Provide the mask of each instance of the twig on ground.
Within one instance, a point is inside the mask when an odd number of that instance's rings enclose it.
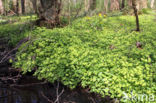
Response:
[[[51,100],[46,96],[45,96],[43,92],[42,91],[41,94],[48,102],[53,103],[55,103]]]
[[[24,43],[30,40],[30,38],[28,37],[24,39],[19,42],[15,48],[10,51],[6,54],[3,55],[5,56],[1,59],[0,64],[4,62],[8,59],[9,59],[10,56],[9,55],[15,51],[18,50],[19,47]]]
[[[10,80],[14,82],[12,83],[17,83],[15,82],[19,80],[19,78],[23,77],[19,74],[17,76],[11,77],[1,77],[0,80],[5,81],[9,81]]]
[[[46,97],[42,91],[41,94],[48,102],[52,103],[59,103],[59,99],[60,97],[64,92],[64,87],[61,92],[60,94],[59,91],[59,82],[57,83],[56,94],[56,100],[54,102],[51,100],[50,100],[47,96]]]
[[[94,99],[95,98],[90,97],[90,100],[94,103],[96,103]]]
[[[59,103],[59,99],[62,94],[63,94],[64,90],[64,87],[62,90],[60,94],[59,93],[59,82],[58,82],[56,90],[56,93],[57,97],[54,103]]]

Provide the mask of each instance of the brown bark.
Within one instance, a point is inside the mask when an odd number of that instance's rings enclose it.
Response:
[[[119,2],[118,0],[111,0],[111,5],[110,10],[112,11],[119,10],[120,9]]]
[[[90,0],[90,8],[91,10],[95,10],[96,8],[96,0]]]
[[[125,0],[122,0],[122,7],[120,8],[124,9],[125,7]]]
[[[128,0],[128,6],[131,7],[132,7],[132,0]]]
[[[2,0],[0,0],[0,14],[3,14],[4,12],[3,4]]]
[[[21,4],[22,14],[26,13],[25,12],[25,0],[21,0]]]
[[[84,0],[85,6],[85,12],[88,12],[89,8],[89,0]]]
[[[17,0],[16,5],[17,10],[16,11],[17,14],[20,15],[22,11],[21,9],[20,0]]]
[[[43,26],[52,27],[57,25],[60,24],[60,18],[61,4],[61,0],[45,0],[47,1],[43,0],[40,0],[41,7],[40,5],[39,10],[39,11],[38,15],[39,13],[39,18],[40,18],[37,22],[38,25]]]
[[[12,11],[13,9],[14,13],[17,13],[17,0],[14,0],[12,1],[13,5],[12,3],[13,6]]]
[[[31,2],[33,6],[33,8],[36,14],[38,12],[37,9],[37,0],[31,0]]]
[[[18,14],[18,15],[22,13],[22,7],[21,9],[22,1],[23,0],[19,1],[21,0],[13,0],[12,4],[13,6],[12,10],[13,10],[14,13]]]
[[[134,12],[136,19],[136,31],[140,31],[139,20],[137,7],[137,0],[132,0],[132,4],[134,11]]]
[[[85,3],[85,12],[92,11],[94,11],[96,8],[96,0],[86,0],[84,1]]]

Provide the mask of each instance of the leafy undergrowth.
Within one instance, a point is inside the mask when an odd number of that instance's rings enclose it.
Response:
[[[130,99],[132,91],[134,95],[145,94],[149,95],[156,94],[156,76],[155,72],[156,68],[156,23],[153,22],[154,16],[142,15],[140,17],[141,32],[136,32],[131,29],[135,29],[135,19],[133,16],[129,16],[107,17],[100,14],[99,16],[89,17],[82,18],[75,21],[71,25],[64,28],[56,28],[52,30],[43,28],[37,28],[32,32],[36,37],[36,38],[24,44],[19,50],[17,54],[17,59],[14,65],[17,68],[22,68],[23,73],[31,72],[35,70],[34,76],[36,76],[40,79],[45,79],[53,83],[53,82],[57,80],[70,87],[70,88],[74,88],[79,85],[85,88],[90,88],[90,91],[100,94],[104,97],[107,96],[120,99],[122,102],[123,93],[127,93]],[[136,45],[140,44],[140,46]],[[21,53],[20,51],[24,51]]]
[[[33,23],[35,19],[36,21],[36,16],[32,15],[33,16],[14,16],[6,17],[4,16],[0,17],[0,36],[1,38],[5,38],[8,42],[8,45],[13,47],[22,39],[28,36],[29,35],[31,35],[31,32],[33,28],[32,28],[33,26],[32,21]]]

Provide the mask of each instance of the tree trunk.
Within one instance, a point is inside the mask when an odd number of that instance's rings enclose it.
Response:
[[[4,12],[3,4],[2,0],[0,0],[0,14],[3,14]]]
[[[132,7],[132,0],[128,0],[128,6],[131,7]]]
[[[61,4],[61,0],[40,0],[41,7],[40,5],[39,10],[39,11],[38,15],[39,13],[39,18],[40,18],[37,22],[37,24],[41,26],[45,26],[50,27],[50,28],[60,24],[60,18]]]
[[[104,0],[104,6],[106,13],[108,10],[108,3],[109,1],[108,0]]]
[[[110,10],[113,11],[121,9],[120,8],[119,1],[117,0],[111,0],[111,5]]]
[[[74,0],[72,1],[75,7],[76,7],[77,3],[77,0]]]
[[[96,0],[90,0],[90,10],[92,10],[92,11],[96,9]]]
[[[25,0],[21,0],[21,4],[22,14],[26,13],[25,12]]]
[[[85,0],[85,12],[87,13],[89,11],[94,11],[96,8],[96,0]]]
[[[33,4],[33,8],[36,14],[37,12],[38,14],[37,8],[37,4],[38,6],[37,1],[38,0],[31,0],[32,6]]]
[[[120,8],[124,9],[125,7],[125,0],[122,0],[122,7]]]
[[[134,12],[136,19],[136,31],[140,31],[139,20],[137,7],[137,0],[132,0],[132,4],[134,11]]]
[[[150,7],[153,8],[154,8],[154,4],[155,0],[151,0]]]
[[[137,3],[137,9],[140,10],[144,8],[147,8],[147,0],[138,0]]]
[[[20,0],[17,0],[16,5],[17,11],[16,12],[19,16],[21,14],[22,10],[21,9]]]
[[[17,0],[13,0],[12,3],[12,7],[13,5],[12,10],[15,12],[13,13],[17,13]]]
[[[89,0],[86,0],[84,1],[85,5],[85,12],[88,12],[89,10]]]

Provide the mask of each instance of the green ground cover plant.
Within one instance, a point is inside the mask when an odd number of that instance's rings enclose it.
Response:
[[[148,94],[146,95],[156,94],[156,28],[156,22],[153,21],[154,17],[149,15],[140,15],[140,20],[141,32],[136,32],[131,29],[135,28],[135,18],[132,16],[124,16],[108,17],[105,15],[99,14],[98,16],[88,17],[81,18],[76,20],[70,25],[66,27],[62,28],[49,29],[37,27],[31,32],[34,36],[32,40],[22,45],[17,54],[16,59],[14,63],[14,68],[21,68],[24,74],[28,72],[35,71],[33,75],[39,78],[37,79],[45,79],[52,83],[56,81],[59,81],[72,89],[77,86],[81,86],[85,88],[89,88],[91,92],[97,93],[104,97],[109,96],[112,98],[117,98],[122,100],[123,92],[127,92],[130,97],[132,92],[137,95],[140,94]],[[136,46],[139,42],[140,46]],[[22,49],[22,53],[20,52]]]
[[[8,42],[8,45],[14,47],[15,47],[15,46],[19,41],[23,39],[29,35],[31,35],[31,32],[34,28],[32,23],[36,20],[37,17],[35,15],[32,15],[28,16],[9,16],[11,17],[0,16],[0,36],[1,38],[5,38]]]

